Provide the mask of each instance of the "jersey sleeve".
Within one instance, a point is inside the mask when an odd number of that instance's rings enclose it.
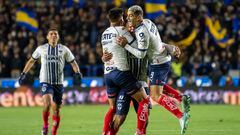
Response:
[[[33,52],[32,57],[34,60],[38,60],[36,59],[40,58],[41,54],[40,49],[41,51],[40,47],[41,46],[37,47],[37,49]]]
[[[136,34],[136,41],[132,42],[132,44],[137,44],[132,46],[137,46],[137,48],[134,48],[130,45],[128,43],[125,47],[125,49],[131,53],[138,58],[144,58],[146,55],[149,44],[149,36],[148,32],[144,29],[142,30],[137,33]]]
[[[101,36],[101,44],[102,46],[106,44],[105,40],[104,42],[104,38],[103,34],[104,36],[104,32]]]
[[[72,53],[69,48],[65,46],[65,52],[66,50],[65,56],[65,60],[70,63],[75,59],[74,55]]]
[[[149,44],[149,40],[150,36],[148,32],[145,28],[142,28],[136,35],[136,36],[138,47],[139,50],[146,51],[148,48]]]
[[[129,34],[131,33],[126,30],[124,30],[124,34],[121,36],[124,36],[127,40],[129,45],[130,44],[131,45],[135,40],[131,34]]]

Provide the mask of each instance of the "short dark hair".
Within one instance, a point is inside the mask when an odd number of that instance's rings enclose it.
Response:
[[[119,20],[123,14],[123,9],[121,8],[114,8],[110,9],[110,11],[108,13],[108,17],[111,22],[115,22]]]
[[[58,28],[55,26],[53,26],[48,29],[48,33],[51,31],[58,31]]]

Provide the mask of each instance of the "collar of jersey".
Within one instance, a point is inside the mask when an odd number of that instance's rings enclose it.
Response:
[[[58,46],[60,44],[58,44],[54,47],[52,47],[48,42],[47,44],[52,48],[54,48]]]
[[[142,23],[140,24],[135,28],[137,29],[144,24]]]

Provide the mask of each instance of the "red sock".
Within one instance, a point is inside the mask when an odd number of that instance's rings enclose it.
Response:
[[[46,112],[43,111],[42,114],[43,121],[44,123],[43,127],[46,128],[48,127],[48,118],[50,113],[48,111]]]
[[[105,116],[104,120],[103,135],[107,135],[108,132],[110,132],[110,129],[112,133],[113,132],[113,128],[112,130],[110,126],[111,122],[112,123],[114,115],[115,115],[116,109],[115,108],[111,108],[111,106]]]
[[[183,114],[180,110],[175,104],[172,100],[171,102],[170,96],[169,98],[168,96],[163,94],[159,99],[158,103],[173,114],[179,119],[183,116]]]
[[[148,119],[148,112],[149,102],[149,98],[144,99],[143,101],[139,102],[139,105],[137,113],[137,132],[141,131],[139,132],[142,133],[146,131],[145,129]]]
[[[146,131],[148,123],[149,122],[147,122],[145,127],[143,131],[143,134],[146,135]]]
[[[163,86],[163,90],[165,90],[167,94],[173,97],[174,98],[176,98],[180,103],[182,100],[182,96],[178,91],[167,84],[164,84]]]
[[[60,120],[60,116],[53,115],[52,117],[53,121],[52,134],[52,135],[56,135],[57,134],[57,130],[59,126]]]

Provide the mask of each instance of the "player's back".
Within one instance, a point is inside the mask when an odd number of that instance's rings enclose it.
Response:
[[[161,64],[167,62],[171,60],[171,56],[169,54],[168,56],[167,50],[164,49],[162,41],[160,35],[156,26],[152,21],[148,19],[144,19],[141,25],[136,29],[137,35],[141,35],[141,33],[145,34],[141,36],[146,36],[150,39],[148,40],[149,44],[147,54],[147,56],[149,59],[150,64]]]
[[[116,40],[117,36],[125,36],[129,37],[129,32],[122,26],[118,26],[114,27],[110,27],[108,28],[103,32],[101,40],[103,51],[106,51],[113,54],[113,56],[111,60],[107,62],[104,63],[105,69],[105,71],[103,72],[107,73],[117,68],[117,69],[121,71],[125,71],[129,70],[129,66],[127,62],[126,50],[118,45],[117,46]],[[126,39],[129,41],[131,37]]]

